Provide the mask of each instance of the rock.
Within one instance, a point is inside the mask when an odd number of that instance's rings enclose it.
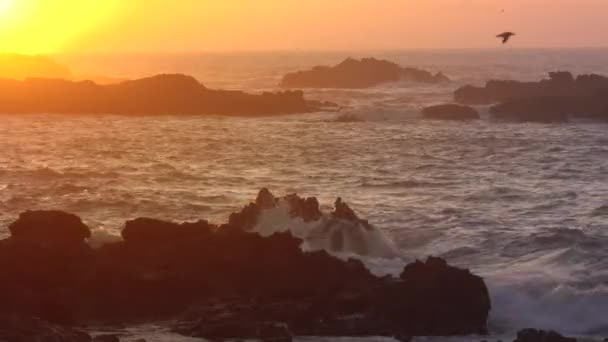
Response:
[[[24,213],[12,227],[13,236],[0,242],[0,313],[40,317],[47,321],[86,325],[91,322],[103,324],[155,322],[166,320],[177,321],[174,330],[185,335],[215,339],[246,338],[287,341],[294,335],[320,336],[384,336],[447,335],[477,333],[484,330],[490,305],[488,293],[483,280],[467,271],[449,266],[443,259],[435,258],[407,265],[399,278],[374,276],[359,259],[342,260],[323,250],[303,252],[301,239],[294,237],[289,231],[264,237],[251,231],[261,211],[290,203],[290,214],[309,222],[317,220],[348,229],[374,229],[339,198],[331,215],[323,215],[315,198],[303,198],[294,194],[278,199],[266,189],[262,189],[254,202],[231,216],[229,223],[218,227],[203,220],[193,223],[175,223],[146,218],[128,221],[122,233],[123,240],[92,249],[82,241],[86,235],[79,217],[63,213]],[[63,242],[46,245],[22,241],[38,241],[41,234]],[[65,239],[78,246],[64,249]],[[50,232],[57,230],[61,237],[52,237]]]
[[[389,325],[405,334],[412,335],[458,335],[466,333],[486,333],[486,321],[491,307],[489,293],[487,288],[482,278],[471,274],[468,270],[451,267],[441,258],[429,257],[426,263],[418,261],[405,266],[400,276],[401,282],[394,282],[388,285],[378,294],[379,298],[375,302],[375,313],[384,319]]]
[[[461,121],[466,120],[474,120],[480,118],[479,113],[473,108],[467,106],[463,106],[455,104],[446,104],[444,105],[439,105],[427,107],[422,110],[423,116],[428,119],[449,120],[457,120]]]
[[[292,338],[291,334],[285,325],[266,322],[256,322],[239,321],[235,322],[223,322],[212,324],[204,324],[191,326],[179,332],[187,336],[203,338],[211,340],[254,339],[259,341],[278,342],[291,342]]]
[[[607,89],[608,85],[608,79],[597,75],[590,77],[587,75],[581,75],[575,81],[571,73],[567,72],[554,72],[549,74],[549,79],[545,79],[538,82],[523,82],[508,80],[491,80],[486,83],[485,87],[477,87],[468,85],[460,88],[455,91],[454,95],[456,102],[468,105],[478,105],[498,103],[509,100],[545,96],[575,96],[590,95],[599,88]],[[591,78],[595,80],[590,82]]]
[[[105,334],[103,335],[99,335],[94,337],[92,341],[93,342],[120,342],[120,340],[119,335],[115,334]]]
[[[285,197],[285,200],[289,203],[291,210],[291,215],[295,217],[300,217],[306,222],[314,221],[319,220],[322,216],[322,214],[318,200],[315,197],[303,198],[300,197],[295,194],[292,194]]]
[[[15,240],[39,245],[50,245],[65,246],[82,245],[85,239],[91,236],[90,230],[81,220],[78,216],[60,211],[27,211],[19,215],[18,220],[11,224],[9,228],[11,235]]]
[[[154,245],[171,242],[172,243],[178,240],[198,239],[212,233],[216,228],[205,220],[201,220],[197,222],[177,224],[149,218],[138,218],[138,219],[127,221],[124,228],[121,233],[122,237],[127,243],[134,244],[143,244]]]
[[[578,341],[574,338],[565,337],[553,331],[546,331],[534,329],[524,329],[517,332],[517,337],[513,342],[574,342]]]
[[[371,229],[371,226],[367,220],[363,220],[359,218],[356,214],[347,204],[343,202],[341,198],[337,198],[334,204],[334,210],[331,214],[332,217],[362,224],[362,225],[368,229]]]
[[[325,104],[316,102],[306,102],[302,91],[286,91],[273,93],[267,92],[257,95],[236,91],[228,91],[208,89],[191,76],[179,74],[164,74],[151,77],[105,85],[97,84],[91,81],[72,81],[61,79],[30,78],[23,81],[0,79],[0,112],[16,114],[39,113],[62,114],[96,114],[151,115],[176,114],[183,115],[205,115],[209,114],[262,116],[283,114],[304,113],[324,110]]]
[[[277,199],[272,194],[267,188],[262,188],[259,192],[258,194],[255,202],[259,208],[263,210],[273,208],[276,206]]]
[[[11,315],[4,315],[0,314],[0,341],[14,342],[48,341],[61,342],[90,342],[91,338],[87,333],[74,329],[48,323],[36,318],[30,318]]]
[[[467,104],[489,104],[498,103],[489,110],[495,119],[503,120],[538,122],[563,122],[574,119],[608,120],[608,89],[608,78],[597,75],[581,75],[576,78],[569,72],[554,72],[549,74],[549,78],[538,82],[498,81],[494,80],[488,81],[484,87],[465,86],[455,91],[455,98],[457,102]]]
[[[491,107],[490,111],[495,119],[502,120],[524,122],[542,122],[546,123],[557,122],[567,122],[571,116],[575,114],[577,110],[577,102],[571,98],[563,97],[537,97],[533,98],[526,98],[511,100]]]
[[[367,88],[376,86],[386,83],[401,81],[408,81],[426,83],[437,83],[450,81],[442,72],[434,75],[427,71],[411,68],[403,68],[397,64],[388,61],[371,58],[366,58],[359,60],[349,58],[334,67],[319,66],[307,71],[302,71],[286,74],[283,78],[280,85],[287,88]]]

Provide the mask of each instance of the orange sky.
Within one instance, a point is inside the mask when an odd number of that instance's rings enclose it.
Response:
[[[519,33],[511,47],[579,47],[608,46],[608,41],[604,32],[608,31],[608,0],[0,0],[0,50],[33,53],[60,52],[150,52],[163,51],[270,50],[316,49],[329,50],[433,48],[471,48],[500,46],[494,35],[502,31],[511,30]]]

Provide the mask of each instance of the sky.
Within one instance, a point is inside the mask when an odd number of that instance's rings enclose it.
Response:
[[[518,34],[508,47],[608,47],[608,41],[604,32],[608,32],[608,0],[310,0],[0,0],[0,51],[28,53],[83,52],[176,52],[199,51],[338,50],[383,50],[429,48],[485,48],[500,47],[500,42],[493,36],[504,31],[513,31]]]

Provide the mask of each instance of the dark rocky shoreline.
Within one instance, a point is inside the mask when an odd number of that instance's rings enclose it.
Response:
[[[0,114],[108,114],[131,115],[162,115],[166,114],[187,115],[226,115],[259,116],[316,112],[323,110],[336,110],[336,105],[331,103],[306,100],[302,91],[267,92],[260,94],[249,94],[244,92],[208,89],[192,77],[180,74],[164,74],[151,77],[105,85],[97,84],[91,81],[73,81],[61,79],[30,78],[22,81],[10,79],[0,79]]]
[[[294,335],[360,336],[465,335],[485,332],[490,303],[488,292],[483,280],[466,270],[451,267],[442,259],[430,257],[426,262],[418,261],[406,266],[399,277],[376,277],[369,272],[361,261],[353,259],[343,261],[323,251],[303,252],[300,247],[301,241],[287,232],[263,237],[251,231],[262,211],[274,207],[280,200],[263,189],[257,200],[231,216],[228,223],[217,226],[206,221],[179,224],[144,218],[128,221],[122,233],[123,241],[93,249],[85,242],[91,231],[77,216],[57,211],[31,211],[23,213],[10,227],[11,237],[0,241],[0,292],[0,314],[15,317],[38,317],[45,321],[66,326],[119,325],[171,319],[176,321],[174,330],[186,335],[219,339],[236,338],[261,338],[271,332]],[[316,220],[321,214],[316,198],[303,198],[292,195],[282,200],[289,201],[292,215],[303,220]],[[366,224],[343,202],[338,199],[332,218]]]

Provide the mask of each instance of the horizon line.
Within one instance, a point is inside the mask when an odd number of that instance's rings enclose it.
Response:
[[[152,50],[130,51],[107,51],[103,50],[95,51],[70,51],[39,53],[23,53],[11,51],[0,51],[0,54],[5,54],[12,53],[28,55],[126,55],[167,54],[165,55],[198,54],[219,54],[274,53],[334,53],[357,52],[376,52],[383,53],[413,51],[493,51],[504,50],[511,51],[540,50],[608,50],[608,45],[604,46],[540,46],[536,47],[530,46],[507,46],[485,47],[431,47],[409,48],[372,48],[326,49],[317,48],[303,49],[214,49],[206,50],[202,49],[182,50]]]

